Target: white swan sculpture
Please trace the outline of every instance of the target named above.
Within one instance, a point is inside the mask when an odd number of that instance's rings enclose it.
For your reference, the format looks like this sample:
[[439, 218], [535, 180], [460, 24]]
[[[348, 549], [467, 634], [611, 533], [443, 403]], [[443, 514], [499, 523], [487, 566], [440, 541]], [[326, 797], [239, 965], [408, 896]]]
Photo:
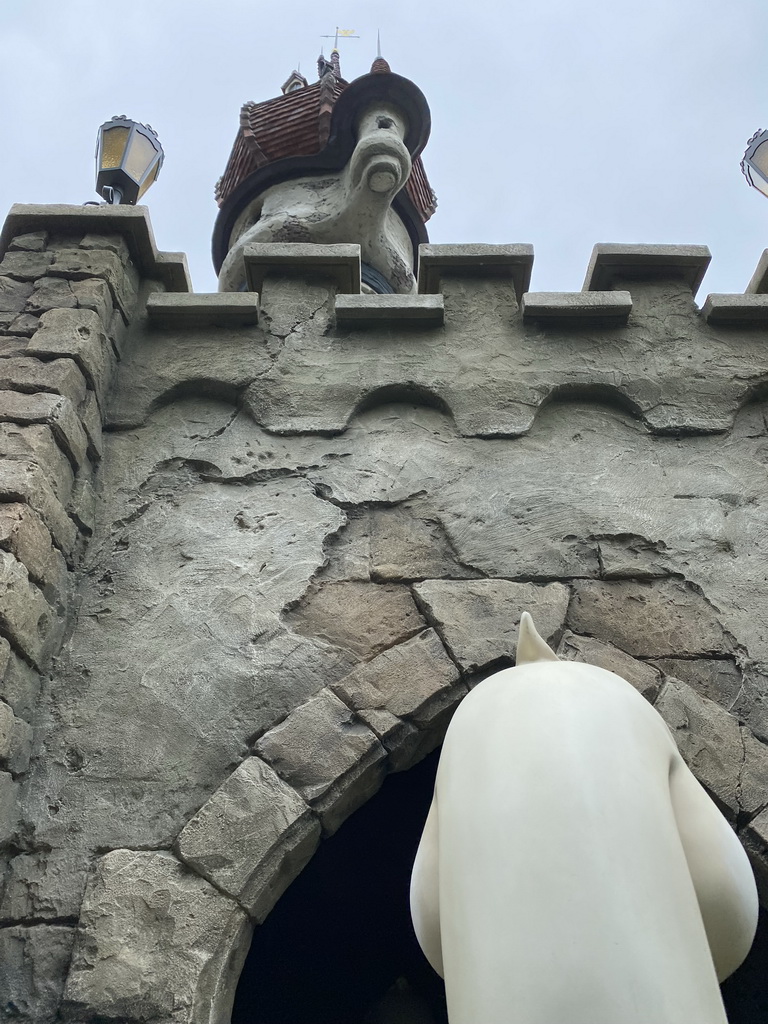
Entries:
[[755, 933], [759, 903], [747, 856], [733, 831], [686, 766], [664, 721], [626, 680], [595, 666], [560, 661], [537, 633], [529, 614], [522, 614], [515, 667], [497, 673], [480, 683], [458, 707], [443, 745], [432, 804], [417, 853], [411, 884], [411, 912], [418, 941], [434, 969], [445, 978], [450, 1024], [727, 1024], [718, 984], [745, 959]]

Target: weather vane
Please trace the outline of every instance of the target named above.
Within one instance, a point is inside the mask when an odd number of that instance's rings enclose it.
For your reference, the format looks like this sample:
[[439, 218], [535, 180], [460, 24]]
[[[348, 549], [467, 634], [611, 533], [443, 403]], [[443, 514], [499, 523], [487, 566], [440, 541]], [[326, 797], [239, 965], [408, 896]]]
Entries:
[[334, 35], [324, 35], [320, 38], [334, 38], [334, 50], [338, 50], [338, 46], [339, 38], [360, 38], [360, 36], [356, 34], [354, 29], [340, 29], [337, 25]]

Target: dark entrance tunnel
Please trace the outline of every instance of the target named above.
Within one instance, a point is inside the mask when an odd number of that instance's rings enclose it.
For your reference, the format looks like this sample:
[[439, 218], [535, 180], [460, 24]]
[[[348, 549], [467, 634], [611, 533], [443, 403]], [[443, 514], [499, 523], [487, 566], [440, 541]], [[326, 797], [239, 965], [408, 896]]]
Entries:
[[[236, 994], [232, 1024], [447, 1024], [443, 984], [422, 956], [410, 924], [408, 891], [411, 867], [432, 794], [439, 751], [410, 770], [389, 777], [378, 794], [348, 820], [335, 836], [323, 842], [311, 862], [285, 893], [265, 923], [256, 930]], [[729, 1024], [764, 1024], [768, 1019], [768, 914], [761, 912], [757, 938], [746, 963], [722, 986]]]
[[285, 893], [263, 925], [256, 930], [236, 994], [232, 1024], [412, 1024], [447, 1024], [443, 984], [422, 955], [411, 926], [408, 897], [411, 868], [431, 799], [439, 751], [408, 771], [390, 776], [376, 796], [353, 815], [334, 836], [324, 841], [306, 868]]

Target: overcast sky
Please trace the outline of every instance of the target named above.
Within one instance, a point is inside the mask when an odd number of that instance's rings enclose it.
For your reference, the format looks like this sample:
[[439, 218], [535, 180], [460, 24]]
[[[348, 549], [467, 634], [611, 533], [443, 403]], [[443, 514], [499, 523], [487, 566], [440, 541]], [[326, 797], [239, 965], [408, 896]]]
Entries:
[[340, 42], [343, 75], [350, 80], [368, 71], [376, 53], [376, 30], [381, 29], [383, 53], [394, 70], [419, 84], [431, 107], [433, 128], [423, 159], [440, 206], [428, 226], [431, 242], [533, 242], [536, 254], [532, 290], [579, 290], [595, 242], [704, 243], [714, 258], [699, 294], [743, 291], [768, 240], [768, 200], [747, 186], [738, 166], [750, 134], [768, 124], [765, 46], [768, 39], [768, 1], [754, 0], [531, 0], [527, 3], [477, 0], [460, 8], [446, 0], [337, 1], [334, 6], [301, 0], [266, 4], [257, 0], [133, 0], [128, 5], [91, 0], [0, 0], [0, 162], [0, 205], [3, 217], [12, 203], [80, 203], [93, 198], [93, 154], [97, 126], [115, 114], [125, 114], [156, 128], [167, 154], [160, 179], [146, 195], [159, 248], [187, 252], [196, 291], [216, 290], [209, 244], [216, 210], [212, 192], [234, 141], [242, 102], [273, 97], [296, 64], [314, 82], [318, 52], [337, 24], [362, 37]]

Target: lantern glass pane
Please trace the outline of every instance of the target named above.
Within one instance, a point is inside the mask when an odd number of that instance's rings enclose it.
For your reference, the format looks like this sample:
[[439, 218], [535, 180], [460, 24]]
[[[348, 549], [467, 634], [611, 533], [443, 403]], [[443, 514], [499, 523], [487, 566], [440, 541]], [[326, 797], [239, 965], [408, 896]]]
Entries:
[[750, 162], [758, 172], [768, 179], [768, 139], [759, 145], [750, 159]]
[[120, 167], [122, 162], [126, 144], [131, 128], [123, 126], [105, 129], [102, 136], [101, 163], [101, 169], [108, 169]]
[[159, 172], [160, 166], [159, 160], [157, 164], [153, 169], [146, 179], [144, 183], [140, 186], [137, 198], [141, 198], [148, 189], [155, 181]]
[[125, 170], [133, 180], [139, 183], [154, 159], [157, 153], [156, 149], [148, 138], [137, 130], [133, 136], [124, 166]]

